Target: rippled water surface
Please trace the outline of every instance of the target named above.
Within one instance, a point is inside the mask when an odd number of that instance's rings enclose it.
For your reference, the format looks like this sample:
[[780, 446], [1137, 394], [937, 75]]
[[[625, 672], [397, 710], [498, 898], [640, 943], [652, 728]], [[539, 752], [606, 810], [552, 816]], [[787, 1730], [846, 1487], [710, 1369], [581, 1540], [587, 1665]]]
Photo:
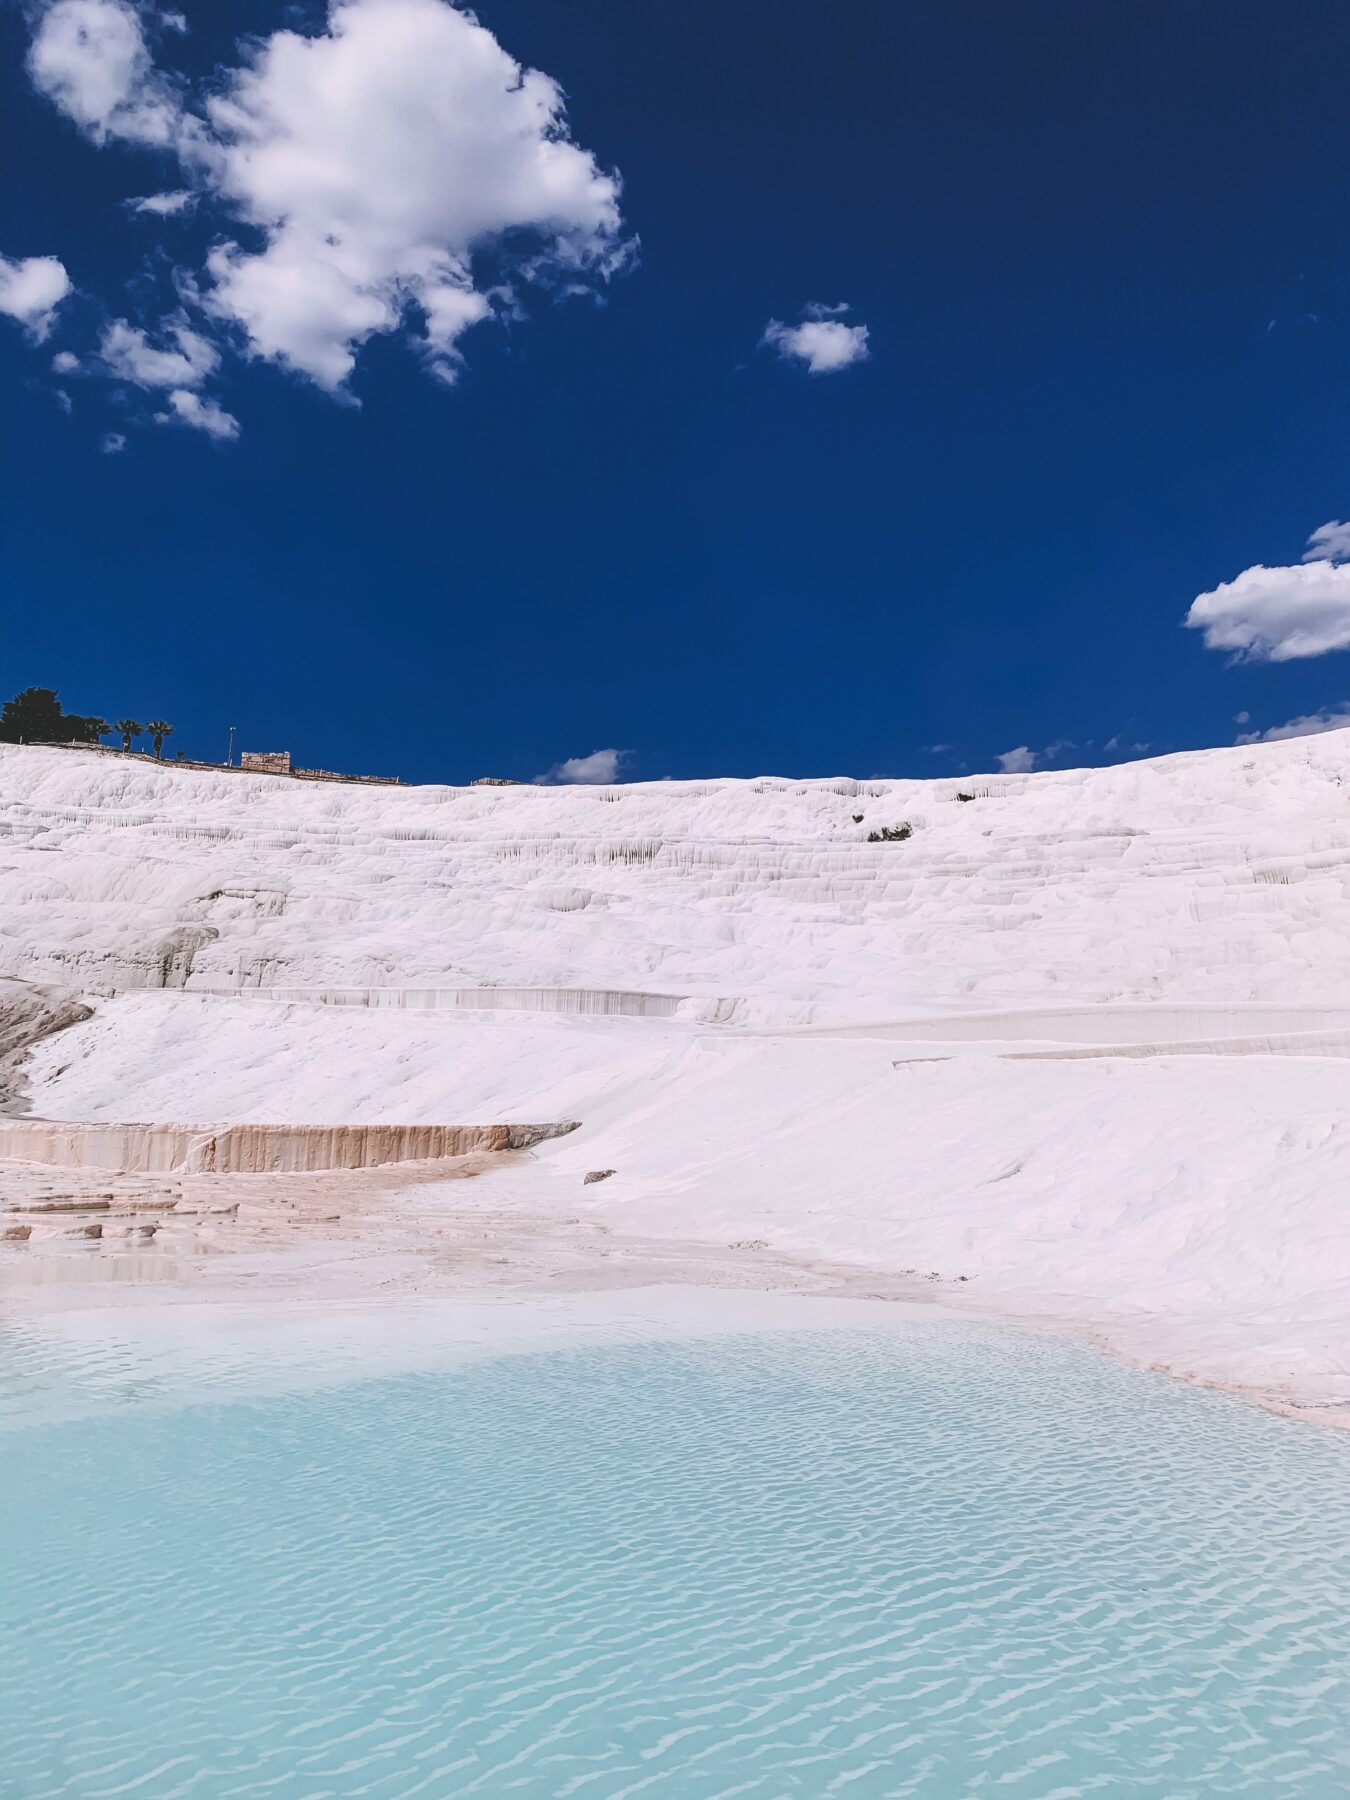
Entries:
[[1075, 1348], [1012, 1334], [920, 1324], [901, 1330], [833, 1330], [580, 1347], [189, 1405], [126, 1378], [80, 1416], [47, 1404], [65, 1378], [20, 1339], [10, 1345], [8, 1400], [44, 1395], [4, 1436], [2, 1775], [5, 1799], [484, 1796], [544, 1800], [750, 1796], [1115, 1797], [1334, 1796], [1350, 1793], [1350, 1441], [1138, 1374]]

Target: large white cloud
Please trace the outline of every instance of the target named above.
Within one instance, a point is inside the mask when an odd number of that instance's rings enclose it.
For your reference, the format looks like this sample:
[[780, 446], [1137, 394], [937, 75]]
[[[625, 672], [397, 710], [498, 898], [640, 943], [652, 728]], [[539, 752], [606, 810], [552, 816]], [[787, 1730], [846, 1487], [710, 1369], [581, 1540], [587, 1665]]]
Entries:
[[18, 321], [39, 341], [48, 336], [57, 306], [71, 292], [71, 285], [65, 266], [55, 256], [41, 256], [12, 260], [0, 254], [0, 312]]
[[1241, 660], [1279, 662], [1315, 656], [1350, 647], [1350, 565], [1318, 560], [1287, 567], [1252, 566], [1233, 580], [1197, 597], [1186, 615], [1185, 626], [1203, 631], [1206, 648], [1228, 651]]
[[[1278, 662], [1315, 656], [1350, 647], [1350, 523], [1330, 519], [1310, 535], [1300, 565], [1268, 567], [1256, 564], [1233, 580], [1196, 597], [1184, 622], [1187, 627], [1203, 630], [1206, 648], [1232, 651], [1237, 660]], [[1243, 741], [1254, 741], [1257, 734], [1249, 734]]]
[[[97, 144], [116, 138], [162, 147], [178, 161], [181, 186], [131, 203], [140, 218], [205, 206], [221, 228], [203, 269], [179, 275], [197, 329], [291, 368], [331, 391], [343, 388], [361, 345], [374, 334], [408, 329], [432, 373], [449, 382], [458, 373], [463, 332], [498, 308], [515, 310], [524, 284], [567, 290], [612, 274], [630, 254], [619, 209], [620, 182], [569, 136], [562, 92], [551, 76], [520, 66], [473, 16], [441, 0], [336, 0], [320, 35], [281, 29], [249, 46], [240, 67], [216, 71], [197, 99], [155, 69], [140, 14], [124, 0], [57, 0], [41, 16], [28, 63], [34, 83]], [[155, 360], [178, 352], [122, 341], [103, 347], [103, 365], [145, 385], [194, 390], [201, 384]]]
[[154, 67], [138, 11], [123, 0], [57, 0], [43, 12], [27, 60], [34, 84], [98, 144], [117, 137], [148, 144], [168, 145], [178, 133], [181, 110], [174, 88]]
[[226, 242], [210, 256], [210, 306], [243, 326], [255, 353], [283, 361], [332, 389], [350, 374], [355, 348], [373, 333], [390, 331], [415, 310], [430, 365], [453, 379], [459, 336], [489, 312], [489, 298], [474, 285], [474, 253], [519, 233], [523, 241], [510, 261], [536, 277], [556, 270], [610, 269], [621, 255], [618, 183], [565, 134], [562, 92], [548, 75], [522, 68], [474, 18], [438, 0], [339, 0], [322, 37], [276, 32], [207, 106], [211, 142], [202, 153], [202, 178], [230, 210], [265, 234], [261, 251]]
[[868, 328], [864, 325], [848, 325], [842, 317], [851, 309], [845, 304], [830, 306], [814, 303], [805, 308], [802, 322], [789, 326], [776, 319], [769, 321], [761, 337], [761, 344], [775, 348], [783, 359], [802, 363], [812, 376], [831, 373], [868, 359]]

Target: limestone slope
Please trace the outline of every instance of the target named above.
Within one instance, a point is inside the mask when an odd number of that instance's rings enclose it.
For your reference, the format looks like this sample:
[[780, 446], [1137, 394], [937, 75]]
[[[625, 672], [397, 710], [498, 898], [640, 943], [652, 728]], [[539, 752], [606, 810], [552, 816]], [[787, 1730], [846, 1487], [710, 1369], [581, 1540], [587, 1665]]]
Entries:
[[[1091, 1325], [1142, 1357], [1309, 1401], [1350, 1401], [1350, 787], [1350, 733], [1082, 771], [921, 782], [753, 780], [576, 788], [374, 790], [154, 766], [78, 752], [0, 749], [0, 974], [92, 1007], [92, 1014], [22, 1053], [29, 1114], [67, 1121], [433, 1125], [579, 1119], [583, 1127], [490, 1181], [636, 1230], [933, 1275], [964, 1301]], [[868, 843], [868, 833], [904, 824], [908, 840]], [[583, 1191], [580, 1175], [602, 1165], [618, 1174]]]

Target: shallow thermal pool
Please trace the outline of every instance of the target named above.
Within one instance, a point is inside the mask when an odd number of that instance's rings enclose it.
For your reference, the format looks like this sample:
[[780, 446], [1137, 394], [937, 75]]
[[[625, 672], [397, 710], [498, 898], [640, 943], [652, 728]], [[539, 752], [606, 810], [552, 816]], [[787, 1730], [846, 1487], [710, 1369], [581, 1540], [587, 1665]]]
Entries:
[[220, 1318], [195, 1336], [187, 1308], [162, 1333], [20, 1325], [7, 1336], [4, 1380], [2, 1793], [8, 1800], [465, 1796], [614, 1800], [621, 1796], [934, 1796], [1330, 1797], [1350, 1791], [1350, 1438], [1269, 1416], [1051, 1340], [876, 1309], [786, 1312], [751, 1330], [641, 1328], [642, 1302], [631, 1297], [621, 1330], [611, 1313], [493, 1356], [481, 1309], [462, 1355], [436, 1340], [430, 1313], [404, 1312], [392, 1337], [368, 1315], [284, 1331]]

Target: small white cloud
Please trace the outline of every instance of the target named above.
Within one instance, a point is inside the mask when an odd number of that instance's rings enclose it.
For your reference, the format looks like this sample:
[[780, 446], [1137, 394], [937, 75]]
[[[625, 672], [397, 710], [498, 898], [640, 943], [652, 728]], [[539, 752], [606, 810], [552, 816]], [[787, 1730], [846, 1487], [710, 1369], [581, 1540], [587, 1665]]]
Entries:
[[998, 755], [997, 760], [1002, 772], [1009, 773], [1029, 772], [1035, 769], [1041, 754], [1030, 749], [1025, 744]]
[[1324, 560], [1333, 563], [1350, 560], [1350, 522], [1332, 520], [1322, 525], [1310, 535], [1302, 559], [1303, 563]]
[[1231, 581], [1196, 597], [1183, 622], [1189, 628], [1202, 630], [1206, 648], [1233, 652], [1234, 660], [1283, 662], [1350, 648], [1350, 565], [1321, 560], [1285, 567], [1252, 566]]
[[849, 310], [847, 305], [828, 306], [813, 302], [805, 308], [803, 321], [791, 326], [775, 319], [769, 321], [761, 337], [761, 345], [775, 348], [783, 360], [802, 362], [811, 376], [835, 372], [869, 359], [868, 326], [845, 324], [842, 317]]
[[[1264, 741], [1279, 741], [1350, 728], [1350, 702], [1342, 702], [1339, 706], [1326, 708], [1312, 714], [1299, 716], [1264, 731], [1254, 731], [1240, 734], [1235, 741], [1240, 745]], [[1243, 714], [1241, 719], [1245, 722], [1247, 715]]]
[[611, 748], [598, 750], [587, 756], [572, 758], [553, 766], [546, 774], [536, 778], [537, 784], [577, 784], [606, 785], [614, 782], [627, 752]]
[[53, 356], [52, 363], [52, 370], [58, 374], [71, 374], [80, 370], [79, 358], [69, 351], [62, 351]]
[[111, 455], [118, 454], [125, 450], [127, 440], [124, 434], [116, 432], [107, 432], [101, 440], [100, 447], [102, 453]]
[[1058, 739], [1038, 750], [1034, 750], [1025, 745], [1019, 746], [998, 756], [999, 767], [1006, 773], [1030, 772], [1045, 763], [1057, 760], [1064, 752], [1078, 748], [1072, 740]]
[[216, 401], [187, 390], [176, 390], [167, 395], [171, 413], [157, 415], [157, 423], [180, 424], [201, 430], [218, 441], [232, 441], [240, 435], [240, 423]]
[[1250, 714], [1247, 710], [1243, 710], [1234, 716], [1234, 722], [1240, 725], [1244, 725], [1248, 723], [1250, 718]]
[[42, 342], [49, 334], [56, 309], [71, 290], [71, 283], [63, 264], [55, 256], [39, 256], [14, 260], [0, 255], [0, 312], [18, 321], [36, 341]]
[[174, 216], [184, 213], [195, 204], [195, 195], [188, 190], [174, 190], [130, 199], [123, 203], [132, 214], [162, 217]]
[[100, 349], [102, 361], [111, 375], [145, 388], [173, 388], [196, 387], [215, 370], [220, 360], [219, 354], [209, 341], [179, 320], [169, 325], [167, 335], [177, 347], [170, 349], [154, 345], [145, 331], [119, 319], [105, 330]]
[[57, 388], [52, 391], [55, 402], [63, 413], [70, 415], [73, 410], [73, 402], [70, 395], [63, 389]]
[[141, 16], [126, 0], [58, 0], [44, 11], [27, 60], [32, 83], [97, 144], [116, 138], [152, 145], [169, 145], [176, 137], [182, 110], [172, 86], [155, 70], [145, 38]]

